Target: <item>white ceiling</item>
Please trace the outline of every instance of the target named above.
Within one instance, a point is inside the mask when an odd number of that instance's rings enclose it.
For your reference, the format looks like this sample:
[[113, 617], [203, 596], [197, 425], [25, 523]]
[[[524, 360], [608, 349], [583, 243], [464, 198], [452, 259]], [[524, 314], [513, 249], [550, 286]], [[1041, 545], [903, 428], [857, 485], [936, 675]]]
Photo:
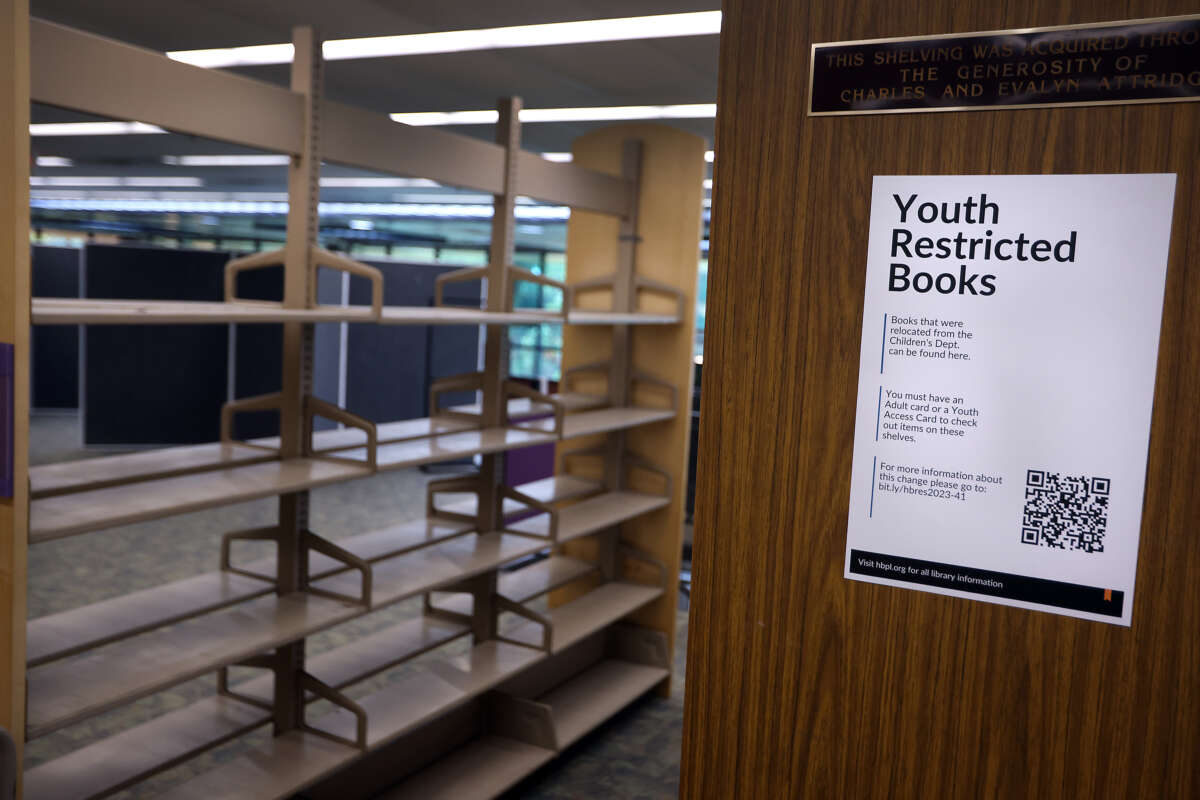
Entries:
[[[333, 99], [381, 112], [470, 110], [494, 107], [497, 98], [518, 94], [529, 108], [694, 103], [715, 102], [718, 36], [690, 37], [329, 62], [326, 67], [326, 94]], [[32, 0], [32, 15], [160, 51], [287, 42], [293, 25], [313, 23], [324, 38], [345, 38], [709, 10], [717, 0], [436, 0], [429, 2], [370, 0], [105, 0]], [[151, 136], [37, 137], [34, 152], [154, 170], [161, 154], [246, 152], [235, 147], [172, 134]], [[575, 137], [603, 123], [539, 123], [525, 125], [523, 147], [536, 151], [566, 151]], [[286, 65], [240, 68], [242, 74], [281, 84], [288, 82]], [[680, 120], [669, 123], [707, 138], [711, 147], [713, 120]], [[62, 110], [36, 107], [33, 121], [67, 121], [86, 117]], [[491, 139], [491, 126], [459, 126], [450, 130]], [[253, 170], [237, 171], [243, 181], [260, 182]], [[282, 170], [263, 170], [262, 181], [282, 177]], [[70, 174], [59, 171], [38, 170], [42, 174]], [[95, 174], [96, 167], [73, 170]]]

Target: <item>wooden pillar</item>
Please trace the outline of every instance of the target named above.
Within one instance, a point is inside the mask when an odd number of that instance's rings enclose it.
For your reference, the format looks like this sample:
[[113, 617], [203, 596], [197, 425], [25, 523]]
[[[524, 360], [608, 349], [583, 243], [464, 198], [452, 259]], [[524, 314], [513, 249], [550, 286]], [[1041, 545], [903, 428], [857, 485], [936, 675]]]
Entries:
[[[630, 618], [633, 623], [665, 632], [673, 644], [678, 598], [676, 582], [681, 559], [691, 418], [695, 296], [701, 232], [705, 142], [698, 137], [660, 124], [630, 124], [599, 129], [576, 140], [573, 147], [574, 164], [615, 175], [628, 174], [637, 151], [628, 144], [639, 141], [637, 217], [633, 231], [617, 217], [573, 210], [568, 226], [567, 253], [567, 284], [622, 274], [621, 261], [632, 262], [632, 272], [682, 290], [684, 317], [678, 325], [644, 329], [634, 326], [615, 331], [607, 327], [564, 326], [563, 369], [593, 362], [628, 358], [622, 376], [639, 369], [678, 387], [678, 414], [673, 420], [602, 437], [568, 441], [558, 446], [559, 454], [606, 443], [610, 456], [619, 437], [624, 437], [624, 449], [653, 461], [672, 477], [671, 503], [665, 508], [620, 525], [619, 537], [663, 562], [670, 584], [662, 597]], [[610, 398], [637, 404], [662, 406], [665, 398], [658, 388], [639, 386], [610, 387]], [[603, 535], [564, 544], [564, 551], [594, 560], [605, 555], [597, 549], [606, 542]], [[676, 313], [675, 299], [643, 292], [637, 307], [644, 312]], [[580, 294], [577, 308], [609, 310], [620, 299], [605, 291]], [[591, 587], [583, 581], [551, 595], [552, 604], [565, 602]], [[627, 487], [634, 490], [661, 491], [661, 485], [640, 476]], [[625, 297], [632, 292], [627, 269], [624, 282], [617, 280], [616, 293]], [[580, 382], [583, 391], [603, 391], [601, 383]], [[665, 695], [669, 688], [665, 683], [659, 690]]]
[[[11, 442], [1, 446], [12, 448], [12, 497], [0, 497], [0, 725], [7, 729], [16, 742], [20, 762], [25, 722], [25, 650], [27, 545], [28, 537], [28, 440], [30, 332], [29, 147], [29, 21], [27, 0], [13, 0], [0, 3], [0, 61], [4, 78], [0, 79], [0, 117], [7, 121], [0, 125], [0, 347], [12, 346], [11, 362], [7, 354], [0, 354], [0, 373], [11, 363], [11, 375], [0, 379], [0, 388], [11, 380]], [[0, 425], [10, 425], [6, 411]], [[6, 433], [0, 435], [0, 441], [9, 439]], [[6, 397], [0, 407], [10, 406]], [[0, 451], [0, 460], [8, 456]]]
[[[805, 116], [811, 43], [1088, 23], [1184, 14], [1196, 7], [1173, 0], [990, 3], [979, 0], [879, 3], [862, 0], [733, 0], [725, 3], [721, 50], [716, 163], [681, 793], [682, 798], [1155, 798], [1200, 796], [1200, 717], [1195, 710], [1200, 697], [1200, 534], [1200, 225], [1200, 102], [813, 118]], [[871, 182], [873, 175], [1080, 173], [1178, 172], [1132, 629], [843, 579]]]

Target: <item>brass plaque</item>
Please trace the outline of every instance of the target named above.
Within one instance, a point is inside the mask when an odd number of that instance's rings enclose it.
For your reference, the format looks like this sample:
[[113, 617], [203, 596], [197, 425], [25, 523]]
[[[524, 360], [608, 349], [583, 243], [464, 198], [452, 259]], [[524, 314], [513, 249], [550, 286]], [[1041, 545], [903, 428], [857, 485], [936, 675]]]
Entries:
[[813, 44], [810, 63], [809, 114], [813, 116], [950, 111], [960, 110], [1193, 101], [1200, 99], [1200, 16], [1196, 15], [1087, 25]]

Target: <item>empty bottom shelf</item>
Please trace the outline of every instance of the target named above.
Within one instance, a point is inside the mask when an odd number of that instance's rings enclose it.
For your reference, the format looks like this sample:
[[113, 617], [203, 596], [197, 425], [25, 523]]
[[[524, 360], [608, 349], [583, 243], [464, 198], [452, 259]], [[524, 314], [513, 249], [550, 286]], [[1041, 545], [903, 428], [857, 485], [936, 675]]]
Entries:
[[567, 747], [604, 722], [669, 676], [668, 669], [613, 659], [605, 659], [542, 696], [538, 701], [551, 707], [558, 748]]
[[497, 735], [485, 735], [454, 751], [416, 773], [397, 786], [379, 795], [377, 800], [488, 800], [508, 789], [549, 761], [557, 754], [553, 751]]

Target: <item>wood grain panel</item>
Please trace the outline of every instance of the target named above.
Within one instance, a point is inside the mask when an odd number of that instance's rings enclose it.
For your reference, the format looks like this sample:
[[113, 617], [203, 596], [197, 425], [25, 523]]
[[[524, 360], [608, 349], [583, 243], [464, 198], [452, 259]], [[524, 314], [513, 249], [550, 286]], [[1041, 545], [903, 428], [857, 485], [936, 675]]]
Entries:
[[27, 0], [0, 3], [0, 104], [4, 122], [0, 124], [0, 318], [0, 342], [14, 344], [13, 405], [13, 498], [0, 500], [0, 710], [0, 725], [14, 735], [20, 760], [24, 729], [25, 671], [26, 560], [28, 521], [28, 464], [30, 251], [28, 203], [29, 165], [29, 37]]
[[[1200, 103], [809, 119], [804, 114], [810, 44], [814, 42], [1084, 23], [1187, 13], [1195, 9], [1173, 0], [956, 2], [727, 0], [722, 35], [711, 253], [681, 796], [688, 798], [1178, 798], [1199, 796], [1200, 602], [1195, 576], [1200, 574], [1200, 455], [1200, 228], [1195, 222], [1200, 198]], [[842, 579], [871, 180], [875, 174], [1176, 172], [1178, 177], [1132, 629]]]

